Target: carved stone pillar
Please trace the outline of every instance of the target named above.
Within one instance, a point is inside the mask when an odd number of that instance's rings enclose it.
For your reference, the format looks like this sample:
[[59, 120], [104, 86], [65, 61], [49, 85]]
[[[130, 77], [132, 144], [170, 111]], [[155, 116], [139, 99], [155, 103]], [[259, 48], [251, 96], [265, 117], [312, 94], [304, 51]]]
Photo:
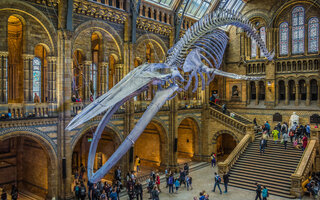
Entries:
[[278, 105], [279, 103], [279, 97], [280, 99], [279, 91], [279, 87], [276, 83], [275, 85], [275, 90], [276, 88], [275, 97], [275, 104]]
[[257, 81], [255, 85], [256, 87], [256, 100], [255, 104], [258, 105], [259, 103], [259, 85]]
[[84, 101], [89, 101], [90, 99], [90, 72], [92, 64], [92, 61], [84, 61], [84, 69], [83, 67], [84, 75], [84, 79], [83, 83], [84, 91]]
[[23, 54], [24, 68], [24, 88], [23, 86], [24, 94], [24, 102], [33, 102], [33, 72], [32, 61], [34, 57], [34, 55], [28, 54]]
[[99, 87], [99, 95], [101, 95], [105, 93], [106, 93], [107, 89], [106, 90], [107, 82], [107, 73], [108, 63], [106, 62], [101, 62], [100, 65], [100, 70], [101, 68], [100, 73], [101, 75]]
[[251, 82], [247, 81], [247, 105], [250, 104], [251, 96], [251, 92], [250, 83]]
[[296, 84], [296, 88], [295, 99], [295, 105], [298, 106], [299, 104], [299, 92], [300, 94], [299, 88], [299, 84]]
[[7, 95], [8, 89], [8, 83], [7, 85], [8, 78], [7, 80], [8, 74], [8, 52], [0, 52], [0, 104], [7, 104], [8, 100], [8, 93]]
[[289, 87], [288, 83], [286, 83], [285, 88], [285, 105], [288, 105], [289, 103]]
[[310, 94], [310, 84], [308, 84], [310, 83], [306, 84], [307, 89], [306, 102], [306, 106], [309, 106], [310, 104], [310, 99], [311, 101]]

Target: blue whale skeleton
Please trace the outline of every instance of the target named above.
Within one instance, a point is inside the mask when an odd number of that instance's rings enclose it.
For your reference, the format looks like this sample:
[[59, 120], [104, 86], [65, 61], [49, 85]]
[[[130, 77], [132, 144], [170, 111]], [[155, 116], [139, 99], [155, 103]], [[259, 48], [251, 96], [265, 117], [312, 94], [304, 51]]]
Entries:
[[[227, 45], [228, 38], [224, 31], [218, 28], [228, 25], [232, 25], [243, 29], [244, 32], [255, 41], [268, 60], [273, 60], [274, 53], [269, 53], [262, 39], [255, 29], [245, 17], [240, 14], [227, 10], [218, 10], [208, 14], [202, 18], [187, 30], [184, 35], [168, 52], [167, 58], [164, 63], [144, 63], [128, 73], [125, 77], [106, 93], [101, 96], [86, 107], [75, 117], [74, 117], [66, 128], [69, 131], [102, 113], [106, 111], [94, 133], [88, 157], [88, 180], [93, 183], [97, 182], [106, 175], [109, 171], [122, 157], [136, 141], [149, 123], [166, 101], [174, 98], [177, 93], [188, 89], [192, 81], [195, 77], [194, 93], [197, 89], [198, 81], [198, 73], [202, 81], [202, 90], [204, 90], [205, 84], [204, 72], [207, 76], [207, 85], [212, 81], [215, 75], [220, 75], [231, 78], [249, 80], [257, 80], [262, 77], [250, 77], [221, 71], [219, 68], [223, 60], [223, 55]], [[112, 116], [118, 109], [122, 105], [127, 101], [148, 89], [148, 88], [156, 84], [158, 89], [152, 101], [138, 122], [130, 133], [119, 147], [100, 169], [95, 172], [93, 170], [94, 161], [99, 140], [104, 129]], [[180, 73], [179, 69], [190, 76], [185, 87], [179, 87], [180, 83], [185, 81]]]

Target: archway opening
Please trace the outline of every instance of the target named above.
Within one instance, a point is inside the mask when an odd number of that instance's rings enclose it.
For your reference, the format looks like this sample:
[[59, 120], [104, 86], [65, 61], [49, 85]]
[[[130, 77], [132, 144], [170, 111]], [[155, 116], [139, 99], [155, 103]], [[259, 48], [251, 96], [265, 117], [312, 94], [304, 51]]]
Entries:
[[[137, 155], [140, 159], [140, 166], [142, 173], [147, 172], [154, 168], [159, 168], [161, 164], [163, 161], [163, 154], [164, 148], [163, 146], [165, 143], [164, 139], [160, 136], [165, 134], [159, 125], [153, 122], [150, 122], [145, 129], [136, 142], [134, 146], [134, 159]], [[135, 165], [138, 163], [134, 163]]]
[[47, 52], [44, 46], [42, 45], [37, 45], [34, 50], [35, 56], [36, 56], [34, 60], [33, 61], [33, 94], [32, 98], [34, 102], [35, 100], [35, 95], [38, 91], [38, 94], [37, 94], [40, 98], [40, 102], [47, 102], [48, 100], [48, 74], [47, 69], [48, 65], [47, 58]]
[[36, 197], [40, 199], [44, 199], [48, 196], [49, 175], [52, 169], [48, 152], [44, 148], [39, 142], [29, 137], [18, 136], [0, 141], [0, 184], [10, 195], [10, 191], [13, 185], [17, 186], [19, 192], [19, 196], [23, 199], [31, 196]]
[[73, 75], [72, 86], [72, 101], [75, 102], [80, 102], [84, 100], [86, 100], [85, 97], [85, 88], [83, 83], [85, 82], [83, 75], [84, 74], [83, 67], [84, 57], [81, 51], [80, 50], [76, 50], [74, 53], [73, 58], [73, 66], [72, 71]]
[[21, 21], [18, 17], [12, 15], [8, 19], [8, 56], [8, 101], [14, 103], [19, 103], [23, 101], [23, 92], [24, 85], [23, 76], [24, 78], [22, 51], [23, 53], [23, 25]]
[[313, 79], [310, 81], [310, 86], [311, 100], [314, 101], [318, 100], [318, 87], [317, 80]]
[[237, 144], [237, 142], [233, 136], [227, 133], [224, 133], [218, 136], [216, 141], [217, 149], [216, 148], [217, 156], [218, 160], [221, 161], [226, 159], [236, 146]]
[[256, 98], [256, 89], [255, 82], [250, 82], [250, 90], [251, 98], [250, 96], [251, 100], [255, 100]]
[[[81, 177], [79, 180], [83, 179], [87, 180], [87, 165], [89, 152], [91, 143], [93, 138], [93, 134], [96, 128], [92, 128], [87, 131], [78, 141], [73, 150], [72, 159], [72, 174], [75, 175], [75, 174], [80, 175], [81, 173]], [[109, 128], [105, 128], [100, 138], [96, 152], [93, 169], [94, 172], [101, 168], [105, 162], [109, 159], [119, 145], [121, 143], [117, 137], [115, 132]], [[113, 175], [115, 167], [113, 167], [105, 176], [103, 181], [113, 182]]]
[[195, 141], [198, 129], [196, 124], [194, 120], [190, 118], [185, 118], [180, 124], [178, 128], [178, 133], [177, 152], [177, 161], [179, 164], [192, 161], [194, 157], [195, 151]]
[[259, 84], [259, 100], [265, 100], [265, 85], [264, 81], [260, 81]]
[[291, 100], [295, 100], [295, 97], [296, 89], [294, 80], [290, 80], [288, 83], [289, 87], [289, 99]]
[[279, 83], [279, 96], [278, 97], [279, 101], [284, 100], [285, 100], [285, 82], [282, 80], [280, 80]]
[[305, 80], [300, 80], [299, 83], [299, 91], [300, 95], [299, 93], [300, 99], [301, 100], [306, 100], [306, 84]]

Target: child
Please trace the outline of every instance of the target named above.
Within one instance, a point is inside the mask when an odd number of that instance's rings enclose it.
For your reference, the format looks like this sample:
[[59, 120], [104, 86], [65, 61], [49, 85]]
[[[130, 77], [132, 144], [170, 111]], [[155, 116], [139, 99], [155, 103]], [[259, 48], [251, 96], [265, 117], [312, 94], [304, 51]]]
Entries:
[[263, 200], [267, 200], [268, 194], [268, 188], [267, 190], [266, 186], [263, 186], [262, 194]]
[[176, 179], [175, 181], [176, 193], [178, 193], [178, 188], [179, 190], [180, 184], [179, 179]]

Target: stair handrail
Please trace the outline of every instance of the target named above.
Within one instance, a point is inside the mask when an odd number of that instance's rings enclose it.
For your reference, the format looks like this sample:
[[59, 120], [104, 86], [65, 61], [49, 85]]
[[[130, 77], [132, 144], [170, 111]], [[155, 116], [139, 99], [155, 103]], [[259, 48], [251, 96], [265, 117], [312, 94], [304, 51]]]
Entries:
[[315, 160], [316, 152], [316, 147], [317, 141], [313, 139], [309, 141], [307, 146], [302, 155], [298, 165], [295, 171], [291, 176], [291, 194], [297, 196], [297, 197], [303, 194], [303, 192], [302, 183], [309, 177], [309, 173], [312, 169], [311, 170], [312, 165]]
[[[252, 120], [249, 119], [237, 113], [230, 109], [226, 109], [229, 111], [227, 112], [233, 113], [237, 116], [244, 119], [244, 120], [248, 120], [246, 121], [253, 123]], [[210, 100], [211, 105], [212, 103], [213, 105], [218, 107], [222, 109], [222, 106], [211, 101]]]
[[251, 143], [253, 139], [252, 134], [248, 133], [241, 139], [241, 140], [239, 143], [230, 154], [225, 161], [221, 162], [218, 163], [218, 171], [220, 175], [224, 175], [223, 174], [228, 172], [238, 159], [240, 156], [245, 150], [249, 144], [250, 143]]
[[[224, 114], [221, 112], [211, 107], [209, 107], [209, 114], [214, 117], [218, 120], [223, 122], [231, 128], [236, 130], [242, 133], [242, 134], [246, 133], [246, 130], [252, 125], [250, 124], [245, 124], [240, 121], [233, 118], [228, 115]], [[211, 112], [215, 112], [216, 114], [216, 115], [213, 113]]]

